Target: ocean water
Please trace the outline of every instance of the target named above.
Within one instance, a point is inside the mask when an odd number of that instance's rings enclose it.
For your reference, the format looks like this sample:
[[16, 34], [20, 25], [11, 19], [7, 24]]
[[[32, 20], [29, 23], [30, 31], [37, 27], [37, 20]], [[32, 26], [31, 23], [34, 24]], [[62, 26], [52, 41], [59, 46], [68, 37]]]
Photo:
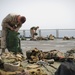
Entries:
[[[73, 37], [71, 36], [75, 37], [75, 29], [39, 29], [41, 30], [37, 30], [38, 36], [48, 37], [50, 34], [54, 35], [56, 37], [65, 37], [63, 36]], [[30, 30], [19, 30], [19, 32], [21, 36], [30, 37], [31, 35], [30, 34]]]
[[[73, 37], [71, 36], [75, 37], [75, 29], [39, 29], [41, 30], [37, 30], [38, 36], [47, 37], [51, 34], [55, 36], [56, 37], [63, 38], [64, 36]], [[20, 35], [19, 36], [31, 37], [30, 30], [19, 30]], [[1, 36], [1, 30], [0, 32], [0, 38]]]

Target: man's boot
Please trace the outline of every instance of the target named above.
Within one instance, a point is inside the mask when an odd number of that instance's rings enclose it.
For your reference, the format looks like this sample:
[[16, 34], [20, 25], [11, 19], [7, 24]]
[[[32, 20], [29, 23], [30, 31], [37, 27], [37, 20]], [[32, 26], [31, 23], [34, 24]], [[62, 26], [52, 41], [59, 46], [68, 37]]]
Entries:
[[5, 48], [2, 48], [2, 53], [1, 54], [5, 52]]

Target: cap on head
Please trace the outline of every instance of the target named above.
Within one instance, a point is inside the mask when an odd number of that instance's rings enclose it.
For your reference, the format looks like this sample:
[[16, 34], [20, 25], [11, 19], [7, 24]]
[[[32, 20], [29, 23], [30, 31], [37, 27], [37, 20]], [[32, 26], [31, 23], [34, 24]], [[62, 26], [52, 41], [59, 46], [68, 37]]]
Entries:
[[26, 20], [27, 19], [23, 16], [22, 15], [20, 19], [21, 23], [24, 23]]

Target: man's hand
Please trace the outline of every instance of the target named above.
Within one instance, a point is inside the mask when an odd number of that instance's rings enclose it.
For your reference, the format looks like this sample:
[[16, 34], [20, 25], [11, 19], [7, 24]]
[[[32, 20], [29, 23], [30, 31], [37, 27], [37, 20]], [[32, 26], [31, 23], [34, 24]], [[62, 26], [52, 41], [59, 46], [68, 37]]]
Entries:
[[9, 29], [14, 30], [12, 27]]
[[13, 30], [16, 32], [18, 32], [18, 30]]

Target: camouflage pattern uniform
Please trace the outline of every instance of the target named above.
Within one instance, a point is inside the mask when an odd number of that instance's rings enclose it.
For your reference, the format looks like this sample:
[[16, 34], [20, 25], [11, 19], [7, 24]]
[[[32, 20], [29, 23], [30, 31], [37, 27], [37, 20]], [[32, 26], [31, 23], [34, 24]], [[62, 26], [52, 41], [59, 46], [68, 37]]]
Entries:
[[[15, 31], [18, 31], [21, 26], [21, 24], [18, 24], [17, 17], [21, 15], [9, 14], [3, 19], [2, 24], [2, 37], [1, 48], [4, 48], [5, 50], [6, 46], [6, 38], [7, 32], [7, 28], [14, 27], [15, 27]], [[11, 37], [10, 36], [10, 38], [11, 38]]]

